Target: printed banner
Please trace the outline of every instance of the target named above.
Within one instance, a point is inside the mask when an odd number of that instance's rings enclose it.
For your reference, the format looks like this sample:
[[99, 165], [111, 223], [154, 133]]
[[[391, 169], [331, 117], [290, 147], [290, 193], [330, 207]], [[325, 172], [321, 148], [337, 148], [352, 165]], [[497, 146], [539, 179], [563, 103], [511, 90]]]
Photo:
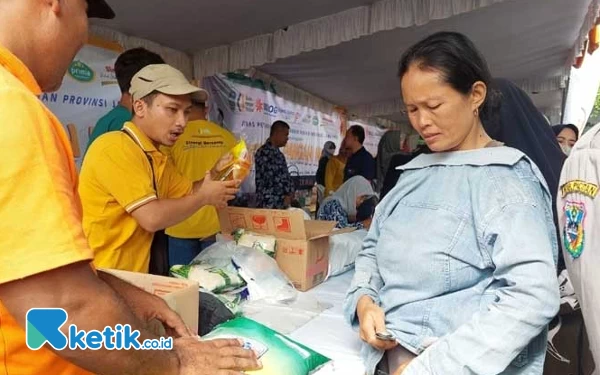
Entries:
[[86, 45], [79, 52], [70, 66], [64, 78], [61, 88], [57, 92], [41, 94], [40, 98], [45, 104], [61, 121], [69, 135], [73, 149], [76, 163], [79, 168], [89, 140], [90, 135], [97, 120], [117, 105], [121, 95], [114, 72], [114, 63], [120, 52], [90, 45]]
[[[272, 88], [265, 87], [263, 81], [256, 81], [240, 75], [228, 74], [205, 78], [203, 85], [210, 93], [210, 118], [230, 130], [236, 137], [245, 139], [252, 154], [268, 139], [271, 124], [278, 120], [286, 121], [290, 126], [290, 135], [288, 145], [281, 150], [286, 156], [291, 176], [315, 176], [318, 167], [318, 163], [324, 143], [331, 140], [339, 147], [342, 137], [341, 127], [342, 123], [340, 114], [336, 111], [325, 113], [288, 101], [276, 95]], [[242, 189], [247, 192], [254, 192], [254, 170]]]

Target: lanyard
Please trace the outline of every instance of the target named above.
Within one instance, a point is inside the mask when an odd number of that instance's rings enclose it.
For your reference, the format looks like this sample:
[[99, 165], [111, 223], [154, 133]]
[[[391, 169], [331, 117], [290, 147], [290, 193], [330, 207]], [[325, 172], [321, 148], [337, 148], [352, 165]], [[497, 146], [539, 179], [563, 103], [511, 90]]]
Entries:
[[145, 151], [128, 132], [124, 130], [120, 130], [124, 133], [137, 145], [139, 146], [146, 156], [149, 162], [151, 170], [152, 176], [153, 187], [155, 191], [157, 197], [158, 199], [159, 193], [157, 187], [155, 176], [153, 160], [151, 155], [150, 153]]

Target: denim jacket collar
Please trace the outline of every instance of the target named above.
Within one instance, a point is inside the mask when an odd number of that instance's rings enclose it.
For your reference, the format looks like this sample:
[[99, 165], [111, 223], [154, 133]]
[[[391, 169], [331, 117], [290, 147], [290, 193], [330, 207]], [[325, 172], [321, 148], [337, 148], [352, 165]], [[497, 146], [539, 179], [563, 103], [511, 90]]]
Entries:
[[475, 166], [494, 165], [504, 165], [511, 166], [515, 164], [521, 159], [526, 157], [521, 151], [508, 147], [492, 147], [473, 150], [446, 152], [427, 154], [422, 154], [405, 165], [395, 168], [398, 170], [406, 170], [419, 169], [434, 166], [451, 165], [471, 165]]

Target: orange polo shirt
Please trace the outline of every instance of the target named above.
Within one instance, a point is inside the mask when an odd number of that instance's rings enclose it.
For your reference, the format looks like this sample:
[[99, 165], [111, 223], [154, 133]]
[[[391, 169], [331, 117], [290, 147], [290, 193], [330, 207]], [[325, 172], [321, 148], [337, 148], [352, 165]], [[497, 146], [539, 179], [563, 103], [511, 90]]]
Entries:
[[[81, 261], [93, 260], [93, 254], [88, 245], [82, 229], [82, 208], [77, 192], [77, 173], [69, 140], [60, 122], [38, 99], [41, 89], [30, 71], [19, 59], [0, 45], [0, 138], [2, 142], [0, 149], [0, 158], [3, 162], [0, 170], [0, 285]], [[46, 374], [61, 375], [90, 374], [62, 359], [45, 347], [35, 352], [27, 348], [24, 330], [9, 313], [0, 302], [0, 375], [13, 375]]]

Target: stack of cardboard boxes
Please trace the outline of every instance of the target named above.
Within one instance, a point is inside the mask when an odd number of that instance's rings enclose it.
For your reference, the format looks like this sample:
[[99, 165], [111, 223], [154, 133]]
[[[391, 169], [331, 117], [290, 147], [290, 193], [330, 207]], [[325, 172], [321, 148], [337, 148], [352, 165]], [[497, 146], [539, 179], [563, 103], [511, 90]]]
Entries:
[[229, 207], [219, 212], [219, 216], [222, 234], [229, 235], [237, 229], [246, 229], [258, 233], [273, 235], [277, 238], [276, 260], [280, 268], [300, 291], [306, 291], [322, 283], [327, 278], [329, 263], [329, 237], [335, 234], [346, 233], [353, 229], [333, 231], [337, 222], [305, 220], [302, 212], [298, 211], [255, 209]]
[[156, 295], [164, 299], [169, 306], [180, 315], [182, 319], [193, 332], [198, 332], [199, 320], [199, 284], [193, 281], [153, 275], [110, 269], [103, 269], [102, 271], [109, 273], [152, 294]]

